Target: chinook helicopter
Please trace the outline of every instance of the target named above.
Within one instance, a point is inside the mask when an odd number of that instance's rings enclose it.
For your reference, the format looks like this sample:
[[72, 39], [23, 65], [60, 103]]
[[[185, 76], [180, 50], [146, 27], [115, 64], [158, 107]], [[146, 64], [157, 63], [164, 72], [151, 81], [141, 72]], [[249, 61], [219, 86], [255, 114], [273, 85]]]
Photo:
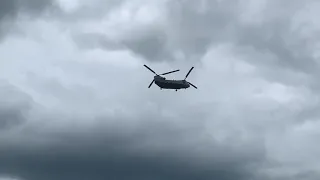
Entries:
[[179, 89], [186, 89], [190, 87], [190, 85], [197, 89], [197, 87], [191, 83], [187, 81], [186, 80], [186, 79], [194, 68], [194, 67], [191, 68], [183, 80], [168, 80], [165, 78], [161, 76], [164, 75], [176, 72], [181, 70], [176, 70], [168, 72], [162, 74], [158, 74], [149, 67], [146, 65], [144, 65], [145, 67], [155, 74], [153, 81], [152, 81], [148, 87], [149, 88], [151, 87], [154, 82], [157, 86], [159, 86], [161, 90], [164, 89], [175, 89], [176, 91]]

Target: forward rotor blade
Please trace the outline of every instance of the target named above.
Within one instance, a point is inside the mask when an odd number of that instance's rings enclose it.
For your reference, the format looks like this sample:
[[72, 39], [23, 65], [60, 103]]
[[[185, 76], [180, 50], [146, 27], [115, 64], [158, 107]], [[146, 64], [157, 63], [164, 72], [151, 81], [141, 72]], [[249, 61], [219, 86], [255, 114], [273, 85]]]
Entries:
[[155, 74], [158, 75], [158, 74], [146, 65], [144, 65], [145, 67]]
[[181, 70], [173, 70], [175, 71], [172, 71], [165, 73], [159, 75], [164, 75], [172, 73], [179, 71]]
[[193, 69], [195, 67], [192, 67], [187, 74], [185, 78], [186, 79], [189, 75]]
[[189, 82], [187, 83], [189, 84], [195, 88], [198, 89], [196, 86]]
[[151, 87], [154, 82], [154, 80], [153, 80], [148, 87], [149, 89]]

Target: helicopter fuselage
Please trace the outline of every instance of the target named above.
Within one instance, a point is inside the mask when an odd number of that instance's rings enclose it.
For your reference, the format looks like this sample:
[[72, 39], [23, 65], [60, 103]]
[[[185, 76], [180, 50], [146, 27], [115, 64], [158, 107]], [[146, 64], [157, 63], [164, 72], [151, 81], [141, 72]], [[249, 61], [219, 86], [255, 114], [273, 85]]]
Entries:
[[186, 80], [167, 80], [166, 78], [159, 76], [155, 76], [154, 79], [155, 84], [162, 89], [186, 89], [190, 87], [190, 86]]
[[176, 72], [181, 70], [176, 70], [160, 74], [158, 74], [149, 67], [146, 65], [143, 66], [145, 67], [151, 71], [151, 72], [155, 74], [154, 78], [150, 84], [149, 84], [148, 88], [150, 88], [154, 82], [160, 89], [175, 89], [176, 91], [179, 89], [186, 89], [192, 86], [197, 89], [197, 87], [191, 83], [187, 81], [186, 80], [186, 79], [190, 73], [193, 69], [194, 67], [191, 68], [183, 80], [168, 80], [165, 78], [161, 76], [164, 75]]

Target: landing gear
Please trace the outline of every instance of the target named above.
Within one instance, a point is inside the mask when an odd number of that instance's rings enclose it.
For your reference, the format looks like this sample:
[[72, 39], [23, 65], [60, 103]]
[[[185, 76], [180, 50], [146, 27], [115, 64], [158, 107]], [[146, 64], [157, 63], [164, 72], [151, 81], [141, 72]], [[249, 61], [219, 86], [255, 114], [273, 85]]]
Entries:
[[178, 89], [174, 90], [177, 91], [177, 90]]

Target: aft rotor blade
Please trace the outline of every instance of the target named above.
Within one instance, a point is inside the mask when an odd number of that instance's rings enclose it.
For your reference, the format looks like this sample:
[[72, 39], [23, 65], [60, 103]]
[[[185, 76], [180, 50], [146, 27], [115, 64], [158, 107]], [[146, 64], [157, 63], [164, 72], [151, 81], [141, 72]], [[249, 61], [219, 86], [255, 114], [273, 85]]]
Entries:
[[154, 82], [154, 80], [153, 80], [148, 87], [149, 89], [151, 87]]
[[146, 65], [143, 65], [152, 72], [157, 75], [158, 74]]
[[165, 73], [159, 75], [164, 75], [172, 73], [179, 71], [181, 70], [173, 70], [175, 71], [172, 71]]
[[193, 69], [195, 67], [192, 67], [187, 74], [185, 78], [186, 79], [189, 75]]
[[196, 86], [189, 82], [188, 82], [190, 85], [197, 89], [198, 89]]

